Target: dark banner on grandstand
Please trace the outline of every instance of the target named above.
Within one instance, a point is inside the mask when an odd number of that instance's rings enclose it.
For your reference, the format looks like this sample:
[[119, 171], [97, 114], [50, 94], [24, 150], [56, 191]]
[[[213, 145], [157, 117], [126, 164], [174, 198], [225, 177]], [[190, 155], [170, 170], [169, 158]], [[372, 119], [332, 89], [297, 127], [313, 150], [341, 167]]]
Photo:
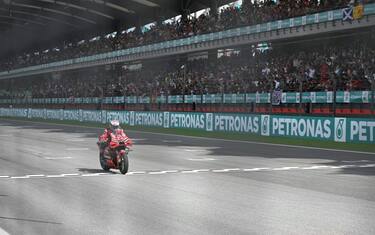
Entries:
[[282, 97], [282, 91], [278, 90], [279, 91], [274, 90], [276, 91], [273, 91], [272, 96], [272, 105], [280, 105]]

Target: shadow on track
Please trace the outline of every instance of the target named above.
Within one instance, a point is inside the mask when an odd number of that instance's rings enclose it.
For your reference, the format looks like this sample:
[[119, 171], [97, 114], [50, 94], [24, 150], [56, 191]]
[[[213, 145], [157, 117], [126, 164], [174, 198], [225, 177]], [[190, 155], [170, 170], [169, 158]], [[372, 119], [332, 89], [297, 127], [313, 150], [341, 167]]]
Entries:
[[116, 174], [116, 173], [109, 171], [105, 171], [100, 169], [88, 168], [77, 168], [79, 172], [86, 173], [105, 173], [112, 174]]

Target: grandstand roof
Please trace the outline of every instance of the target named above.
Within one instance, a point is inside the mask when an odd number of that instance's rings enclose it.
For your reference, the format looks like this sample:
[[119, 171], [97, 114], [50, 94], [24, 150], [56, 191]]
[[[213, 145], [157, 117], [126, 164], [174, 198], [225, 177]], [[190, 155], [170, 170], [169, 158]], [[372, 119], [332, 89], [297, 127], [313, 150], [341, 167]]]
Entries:
[[[159, 17], [166, 19], [179, 15], [183, 9], [189, 9], [190, 13], [209, 7], [211, 0], [98, 0], [0, 0], [0, 55], [18, 53], [26, 49], [37, 48], [43, 49], [43, 46], [52, 46], [58, 41], [77, 39], [97, 34], [101, 34], [121, 29], [129, 28], [139, 24], [143, 25], [154, 21]], [[218, 0], [218, 6], [232, 1], [228, 0]]]

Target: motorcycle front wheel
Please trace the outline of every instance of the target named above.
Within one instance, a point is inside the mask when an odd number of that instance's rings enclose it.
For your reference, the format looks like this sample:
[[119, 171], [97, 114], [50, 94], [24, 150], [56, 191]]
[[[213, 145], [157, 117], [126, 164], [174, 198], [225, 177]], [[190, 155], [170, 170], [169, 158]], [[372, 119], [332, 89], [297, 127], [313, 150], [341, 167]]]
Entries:
[[119, 169], [122, 174], [126, 174], [128, 171], [129, 165], [128, 161], [128, 157], [127, 154], [124, 154], [122, 157], [121, 161], [119, 165]]
[[102, 154], [99, 154], [99, 158], [100, 164], [103, 170], [105, 171], [109, 171], [109, 168], [106, 162], [106, 160]]

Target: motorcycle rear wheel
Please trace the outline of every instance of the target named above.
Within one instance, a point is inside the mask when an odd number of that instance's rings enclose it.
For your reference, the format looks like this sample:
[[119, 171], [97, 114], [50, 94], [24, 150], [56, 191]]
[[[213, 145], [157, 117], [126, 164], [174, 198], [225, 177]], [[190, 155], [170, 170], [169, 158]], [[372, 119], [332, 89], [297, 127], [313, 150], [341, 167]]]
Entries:
[[121, 173], [122, 174], [126, 174], [128, 171], [129, 165], [128, 158], [127, 154], [124, 154], [119, 165], [119, 169]]

